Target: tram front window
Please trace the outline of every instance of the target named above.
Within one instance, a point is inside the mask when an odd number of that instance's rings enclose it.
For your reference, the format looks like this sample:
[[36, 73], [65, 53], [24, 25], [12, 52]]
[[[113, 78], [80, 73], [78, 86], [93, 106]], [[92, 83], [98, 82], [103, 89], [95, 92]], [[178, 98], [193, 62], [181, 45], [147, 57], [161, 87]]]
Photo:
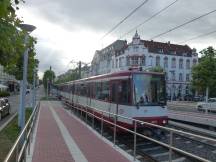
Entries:
[[133, 91], [134, 100], [134, 104], [137, 105], [137, 104], [141, 106], [146, 105], [150, 105], [154, 106], [159, 105], [164, 105], [166, 104], [165, 97], [165, 85], [164, 76], [158, 75], [139, 74], [134, 74], [133, 79], [133, 86], [134, 92]]

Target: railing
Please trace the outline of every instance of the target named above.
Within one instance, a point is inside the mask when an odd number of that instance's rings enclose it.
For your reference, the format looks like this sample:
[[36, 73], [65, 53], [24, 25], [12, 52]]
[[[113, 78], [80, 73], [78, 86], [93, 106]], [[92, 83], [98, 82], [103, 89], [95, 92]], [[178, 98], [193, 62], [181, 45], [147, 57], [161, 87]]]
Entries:
[[[103, 135], [104, 122], [110, 124], [114, 126], [113, 137], [113, 142], [115, 147], [116, 143], [116, 129], [119, 128], [124, 130], [134, 135], [134, 146], [133, 153], [134, 161], [136, 161], [136, 154], [137, 148], [136, 150], [137, 140], [136, 142], [137, 136], [138, 136], [158, 144], [169, 149], [169, 162], [172, 162], [172, 152], [174, 151], [178, 153], [182, 154], [186, 156], [202, 162], [212, 162], [209, 160], [201, 157], [191, 153], [185, 151], [181, 149], [177, 148], [173, 146], [173, 134], [182, 134], [195, 137], [202, 139], [207, 140], [214, 142], [216, 142], [216, 139], [206, 137], [199, 135], [194, 134], [187, 132], [166, 127], [146, 122], [127, 117], [112, 113], [101, 110], [94, 108], [91, 107], [92, 112], [89, 111], [89, 108], [86, 107], [85, 109], [77, 107], [78, 106], [72, 106], [72, 104], [68, 103], [66, 103], [67, 106], [71, 106], [82, 114], [82, 112], [85, 112], [85, 119], [87, 123], [87, 115], [93, 116], [92, 117], [92, 127], [94, 127], [94, 118], [101, 120], [101, 135]], [[170, 133], [169, 140], [169, 144], [159, 141], [150, 137], [144, 135], [137, 132], [137, 126], [138, 124], [145, 125], [162, 129], [169, 132]], [[131, 130], [126, 128], [119, 125], [117, 125], [117, 120], [116, 122], [117, 117], [120, 118], [129, 120], [133, 121], [134, 126], [134, 130]], [[105, 113], [106, 114], [114, 116], [114, 122], [109, 121], [104, 119], [104, 118]], [[100, 113], [100, 117], [95, 115], [94, 112]]]
[[17, 162], [26, 161], [26, 156], [27, 150], [29, 155], [30, 151], [30, 144], [32, 141], [33, 131], [35, 123], [35, 122], [38, 112], [40, 105], [40, 101], [35, 107], [23, 130], [21, 132], [5, 159], [4, 162]]

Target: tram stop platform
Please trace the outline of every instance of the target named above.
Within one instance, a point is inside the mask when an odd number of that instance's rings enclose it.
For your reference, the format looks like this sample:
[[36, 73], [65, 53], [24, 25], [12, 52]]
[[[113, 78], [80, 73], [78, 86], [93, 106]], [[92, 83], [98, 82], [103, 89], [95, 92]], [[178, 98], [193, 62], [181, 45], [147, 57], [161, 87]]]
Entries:
[[30, 154], [27, 158], [27, 162], [126, 162], [133, 161], [133, 158], [118, 147], [114, 147], [113, 144], [104, 138], [101, 137], [88, 126], [73, 114], [63, 108], [63, 106], [60, 102], [56, 101], [41, 101], [40, 108], [36, 125], [35, 130], [33, 136], [33, 145], [32, 143]]

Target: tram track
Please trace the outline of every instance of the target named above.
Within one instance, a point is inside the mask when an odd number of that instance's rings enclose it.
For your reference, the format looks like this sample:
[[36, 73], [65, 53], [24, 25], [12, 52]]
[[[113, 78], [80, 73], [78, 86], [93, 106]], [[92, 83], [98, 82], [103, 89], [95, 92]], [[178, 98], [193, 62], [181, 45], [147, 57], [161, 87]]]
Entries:
[[[201, 141], [195, 138], [189, 137], [187, 137], [182, 134], [174, 134], [173, 137], [173, 146], [175, 147], [194, 154], [207, 159], [210, 161], [216, 161], [216, 146], [206, 143], [206, 141]], [[169, 162], [169, 152], [170, 150], [166, 147], [145, 139], [141, 138], [142, 137], [137, 137], [137, 142], [136, 159], [137, 159], [142, 162], [150, 161], [151, 162]], [[129, 154], [133, 156], [134, 150], [133, 152], [134, 145], [133, 134], [132, 136], [129, 132], [124, 134], [117, 134], [116, 139], [116, 145], [124, 150]], [[194, 160], [192, 158], [182, 154], [176, 152], [176, 151], [172, 150], [172, 161], [175, 162], [193, 162]], [[101, 129], [101, 125], [99, 121], [94, 121], [94, 123], [92, 126], [93, 119], [94, 118], [88, 117], [87, 119], [87, 123], [91, 126], [99, 133]], [[113, 130], [104, 127], [103, 132], [103, 136], [107, 139], [111, 141], [114, 139]], [[169, 133], [165, 133], [163, 137], [159, 141], [166, 143], [164, 144], [169, 144], [169, 140], [170, 138]], [[79, 113], [79, 111], [75, 113], [73, 114], [75, 114], [83, 120], [84, 120], [85, 116], [84, 118], [85, 113]], [[158, 140], [157, 138], [153, 138], [153, 139]]]

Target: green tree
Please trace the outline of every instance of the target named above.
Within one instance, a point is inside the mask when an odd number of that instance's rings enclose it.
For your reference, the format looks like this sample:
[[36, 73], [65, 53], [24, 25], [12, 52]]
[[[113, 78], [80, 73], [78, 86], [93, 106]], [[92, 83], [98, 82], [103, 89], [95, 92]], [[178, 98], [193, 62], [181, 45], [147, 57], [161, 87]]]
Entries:
[[208, 47], [200, 52], [202, 55], [199, 61], [199, 64], [195, 65], [192, 69], [192, 84], [195, 89], [202, 92], [207, 91], [205, 92], [208, 99], [208, 95], [211, 97], [215, 97], [216, 95], [216, 55], [216, 50], [212, 47]]
[[43, 84], [46, 90], [47, 86], [47, 84], [50, 80], [50, 82], [54, 80], [55, 78], [55, 72], [51, 70], [47, 70], [44, 72], [43, 79]]
[[18, 8], [19, 1], [20, 2], [24, 0], [0, 0], [0, 59], [0, 64], [3, 65], [6, 72], [12, 75], [15, 75], [16, 79], [21, 80], [22, 76], [23, 62], [23, 54], [27, 46], [30, 50], [29, 51], [28, 73], [28, 81], [32, 83], [33, 77], [33, 69], [38, 67], [39, 62], [35, 57], [36, 54], [35, 49], [36, 39], [30, 36], [29, 41], [27, 45], [24, 43], [24, 40], [26, 33], [20, 29], [19, 28], [19, 24], [22, 23], [16, 15], [16, 11]]
[[164, 69], [162, 67], [158, 66], [154, 67], [153, 67], [149, 69], [149, 71], [154, 72], [164, 72]]

